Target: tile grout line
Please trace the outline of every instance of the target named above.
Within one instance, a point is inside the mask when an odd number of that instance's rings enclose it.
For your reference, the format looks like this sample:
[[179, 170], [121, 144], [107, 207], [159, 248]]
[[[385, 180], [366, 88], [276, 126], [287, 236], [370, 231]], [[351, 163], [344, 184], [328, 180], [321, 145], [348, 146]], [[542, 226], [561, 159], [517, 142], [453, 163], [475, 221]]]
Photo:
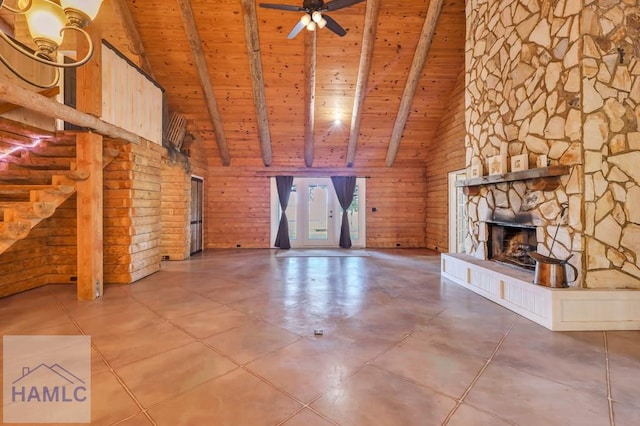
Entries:
[[441, 426], [446, 426], [463, 402], [466, 397], [493, 360], [494, 357], [499, 350], [510, 333], [518, 321], [518, 316], [515, 317], [511, 324], [496, 346], [496, 347], [480, 370], [476, 375], [462, 395], [456, 403], [456, 404], [444, 420]]
[[611, 426], [615, 426], [615, 419], [613, 407], [613, 403], [611, 389], [610, 364], [609, 360], [608, 341], [606, 331], [602, 331], [605, 356], [605, 367], [607, 390], [607, 396], [609, 413], [610, 423]]
[[[333, 424], [338, 425], [333, 420], [322, 413], [314, 409], [311, 404], [321, 398], [332, 390], [340, 386], [344, 381], [336, 385], [331, 387], [327, 390], [318, 394], [306, 403], [301, 400], [294, 395], [288, 392], [257, 373], [251, 370], [244, 363], [240, 368], [282, 393], [303, 405], [301, 408], [278, 424], [280, 426], [302, 411], [305, 407], [317, 415], [329, 421]], [[389, 345], [371, 358], [372, 359], [366, 361], [358, 368], [354, 370], [352, 374], [345, 378], [345, 381], [356, 375], [360, 371], [367, 366], [371, 365], [371, 362], [383, 354], [387, 352], [403, 342], [415, 332], [411, 331], [402, 337], [399, 341]], [[296, 343], [305, 337], [302, 335], [300, 339], [290, 344]]]
[[[370, 359], [364, 362], [360, 367], [355, 369], [345, 380], [336, 385], [333, 386], [324, 392], [322, 392], [305, 404], [303, 408], [305, 407], [321, 417], [326, 419], [338, 426], [333, 420], [311, 406], [311, 404], [323, 397], [330, 391], [339, 387], [345, 382], [356, 375], [359, 372], [369, 365], [374, 368], [378, 368], [372, 364], [373, 361], [402, 343], [415, 333], [415, 329], [405, 335], [398, 341], [388, 345], [387, 347], [376, 354]], [[278, 426], [282, 425], [284, 422], [278, 425]], [[269, 382], [269, 384], [274, 385]]]
[[[118, 381], [121, 386], [139, 408], [141, 413], [155, 426], [158, 424], [154, 421], [147, 412], [147, 411], [138, 400], [133, 393], [120, 377], [119, 377], [114, 369], [104, 355], [92, 341], [91, 346], [100, 357], [107, 367], [112, 376]], [[54, 295], [55, 299], [61, 307], [67, 317], [82, 334], [91, 338], [91, 336], [86, 334], [82, 328], [71, 315], [66, 306], [62, 302], [57, 295]], [[140, 413], [136, 413], [135, 415], [118, 421], [113, 424], [118, 424], [138, 415]]]

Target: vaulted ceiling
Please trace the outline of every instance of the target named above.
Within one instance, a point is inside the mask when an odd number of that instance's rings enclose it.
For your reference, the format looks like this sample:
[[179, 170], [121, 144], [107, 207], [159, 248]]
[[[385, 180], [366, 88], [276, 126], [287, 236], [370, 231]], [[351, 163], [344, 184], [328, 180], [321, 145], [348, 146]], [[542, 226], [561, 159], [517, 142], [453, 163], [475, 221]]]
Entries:
[[[464, 0], [369, 0], [329, 13], [347, 32], [342, 38], [325, 28], [314, 32], [304, 30], [291, 41], [286, 36], [304, 13], [263, 8], [252, 0], [105, 0], [98, 20], [104, 38], [148, 71], [166, 91], [169, 110], [185, 115], [189, 130], [206, 149], [209, 165], [312, 167], [378, 167], [422, 164], [433, 145], [434, 136], [456, 81], [463, 69], [465, 28]], [[270, 2], [301, 6], [303, 0], [270, 0]]]

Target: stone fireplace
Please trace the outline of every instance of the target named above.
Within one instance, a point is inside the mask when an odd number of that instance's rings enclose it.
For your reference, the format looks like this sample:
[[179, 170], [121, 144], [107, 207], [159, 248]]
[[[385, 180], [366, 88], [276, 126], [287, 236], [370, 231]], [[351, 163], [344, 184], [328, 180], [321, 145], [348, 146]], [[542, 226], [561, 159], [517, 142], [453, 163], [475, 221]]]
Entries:
[[[467, 197], [468, 233], [464, 249], [476, 258], [485, 260], [496, 255], [491, 223], [498, 216], [514, 218], [521, 214], [529, 214], [536, 233], [535, 245], [539, 254], [567, 260], [580, 271], [575, 287], [608, 289], [623, 288], [640, 289], [640, 170], [640, 62], [640, 8], [636, 2], [565, 0], [555, 2], [541, 1], [468, 0], [466, 4], [467, 38], [466, 50], [465, 139], [467, 168], [470, 178], [479, 169], [480, 177]], [[528, 159], [529, 171], [565, 168], [553, 177], [541, 177], [507, 169], [509, 163], [515, 156]], [[494, 157], [501, 157], [502, 171], [489, 177], [489, 163], [496, 164]], [[533, 239], [528, 236], [523, 244], [514, 240], [514, 251], [520, 255], [518, 244], [533, 245]], [[559, 215], [566, 204], [566, 215]]]
[[[640, 8], [636, 1], [538, 0], [466, 0], [465, 91], [465, 143], [468, 180], [462, 184], [467, 195], [467, 223], [466, 254], [442, 254], [442, 274], [453, 281], [553, 330], [589, 330], [640, 329], [640, 166]], [[510, 250], [509, 257], [521, 259], [523, 252], [535, 244], [538, 254], [558, 259], [567, 259], [580, 273], [572, 288], [555, 289], [533, 284], [533, 273], [488, 261], [489, 257], [500, 256]], [[530, 218], [525, 236], [517, 227], [524, 214]], [[528, 167], [509, 170], [508, 163], [514, 159]], [[501, 230], [494, 230], [495, 221], [511, 224]], [[496, 249], [498, 238], [503, 248]]]

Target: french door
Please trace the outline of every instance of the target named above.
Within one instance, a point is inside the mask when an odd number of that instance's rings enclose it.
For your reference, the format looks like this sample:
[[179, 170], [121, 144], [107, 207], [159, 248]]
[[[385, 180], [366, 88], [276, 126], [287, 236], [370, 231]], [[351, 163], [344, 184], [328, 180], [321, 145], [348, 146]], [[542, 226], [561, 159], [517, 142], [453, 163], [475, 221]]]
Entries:
[[191, 179], [191, 202], [190, 233], [191, 237], [190, 250], [191, 255], [202, 251], [203, 247], [203, 181], [201, 178], [193, 177]]
[[[342, 216], [342, 210], [330, 178], [295, 178], [293, 184], [288, 205], [286, 211], [289, 227], [289, 235], [292, 248], [338, 247], [339, 241]], [[365, 247], [365, 231], [364, 202], [365, 180], [358, 178], [353, 202], [348, 211], [352, 244], [356, 247]], [[274, 177], [271, 185], [272, 213], [271, 228], [273, 241], [277, 232], [281, 213]]]
[[449, 253], [465, 253], [465, 242], [467, 227], [466, 225], [467, 219], [465, 211], [466, 205], [466, 198], [463, 192], [463, 188], [456, 186], [456, 182], [467, 179], [466, 170], [460, 170], [459, 171], [449, 172], [448, 176], [449, 222]]

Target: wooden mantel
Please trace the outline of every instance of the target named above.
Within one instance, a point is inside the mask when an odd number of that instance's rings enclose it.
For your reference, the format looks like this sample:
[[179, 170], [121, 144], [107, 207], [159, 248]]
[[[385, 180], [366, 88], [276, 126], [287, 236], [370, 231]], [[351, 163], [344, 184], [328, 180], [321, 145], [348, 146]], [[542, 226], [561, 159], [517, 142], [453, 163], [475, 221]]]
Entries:
[[535, 187], [540, 190], [552, 190], [556, 188], [559, 182], [557, 178], [560, 176], [569, 174], [570, 167], [565, 165], [558, 165], [554, 166], [546, 167], [500, 174], [491, 175], [468, 179], [456, 182], [456, 187], [465, 187], [465, 195], [477, 195], [481, 186], [509, 182], [531, 180], [536, 180]]

